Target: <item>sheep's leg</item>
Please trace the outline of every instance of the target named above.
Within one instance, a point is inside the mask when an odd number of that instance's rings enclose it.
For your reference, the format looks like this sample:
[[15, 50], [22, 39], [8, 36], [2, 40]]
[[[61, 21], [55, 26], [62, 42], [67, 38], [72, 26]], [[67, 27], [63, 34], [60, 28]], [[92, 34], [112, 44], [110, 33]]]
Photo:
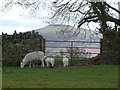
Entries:
[[62, 65], [65, 67], [66, 65], [67, 64]]
[[67, 64], [66, 66], [68, 66], [68, 61]]
[[41, 63], [41, 68], [43, 66]]
[[54, 67], [54, 63], [52, 63], [52, 67]]
[[49, 63], [47, 61], [47, 67], [49, 67]]
[[67, 63], [65, 63], [65, 68], [67, 65]]
[[56, 62], [52, 62], [52, 67], [54, 67], [55, 63]]
[[68, 63], [67, 66], [68, 68]]
[[65, 64], [65, 68], [67, 66], [66, 62]]
[[36, 65], [32, 64], [33, 67], [36, 67], [34, 66]]
[[29, 68], [31, 68], [31, 63], [29, 63]]
[[42, 59], [42, 67], [45, 67], [44, 62]]

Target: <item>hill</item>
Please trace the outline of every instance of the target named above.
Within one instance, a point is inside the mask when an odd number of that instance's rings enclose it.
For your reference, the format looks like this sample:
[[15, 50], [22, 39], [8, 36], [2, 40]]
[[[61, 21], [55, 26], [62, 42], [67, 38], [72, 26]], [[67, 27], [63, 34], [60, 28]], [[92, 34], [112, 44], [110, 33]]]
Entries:
[[44, 38], [46, 38], [48, 40], [98, 40], [103, 37], [102, 36], [100, 33], [96, 34], [95, 32], [89, 30], [83, 29], [82, 28], [78, 30], [77, 29], [77, 28], [67, 25], [49, 25], [42, 28], [38, 29], [35, 30], [36, 33], [37, 31], [39, 34], [44, 36]]
[[[60, 40], [65, 41], [72, 41], [70, 40], [77, 41], [100, 41], [100, 38], [103, 36], [100, 34], [101, 33], [97, 34], [95, 32], [84, 29], [80, 29], [78, 30], [74, 27], [67, 25], [49, 25], [42, 28], [34, 30], [36, 31], [34, 32], [36, 32], [40, 33], [38, 34], [41, 35], [47, 40], [53, 40], [62, 41]], [[99, 49], [100, 45], [99, 43], [83, 43], [85, 44], [81, 43], [76, 43], [75, 42], [74, 47], [80, 46], [85, 47], [98, 47]], [[53, 42], [51, 43], [46, 43], [47, 46], [70, 46], [70, 43]], [[85, 49], [86, 51], [94, 53], [94, 52], [99, 53], [100, 51], [101, 50], [93, 49]], [[56, 48], [57, 49], [49, 48], [50, 49], [46, 48], [46, 51], [53, 51], [53, 52], [57, 51], [61, 51], [61, 49], [59, 48], [60, 49]], [[65, 49], [62, 49], [62, 51], [65, 51]], [[95, 56], [97, 55], [92, 55]]]

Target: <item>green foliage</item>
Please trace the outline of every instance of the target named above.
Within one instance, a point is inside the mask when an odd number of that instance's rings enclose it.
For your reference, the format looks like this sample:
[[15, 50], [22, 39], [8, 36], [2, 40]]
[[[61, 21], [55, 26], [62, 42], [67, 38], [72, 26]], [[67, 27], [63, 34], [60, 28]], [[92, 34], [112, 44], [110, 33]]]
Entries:
[[9, 61], [6, 60], [3, 64], [3, 66], [20, 66], [20, 63], [17, 61], [7, 60]]
[[2, 37], [2, 53], [3, 61], [3, 65], [12, 66], [18, 65], [19, 62], [20, 64], [20, 62], [24, 57], [26, 54], [32, 51], [36, 51], [37, 50], [42, 51], [44, 50], [44, 46], [41, 46], [45, 44], [41, 44], [45, 42], [42, 42], [46, 40], [40, 35], [37, 35], [39, 34], [34, 32], [34, 33], [29, 32], [16, 34], [18, 33], [15, 31], [13, 35], [4, 34], [3, 32]]
[[103, 58], [102, 63], [107, 64], [120, 64], [119, 59], [120, 61], [119, 51], [120, 53], [120, 34], [119, 30], [118, 32], [114, 30], [106, 30], [105, 34], [104, 32], [104, 37], [102, 41], [103, 41], [103, 54], [102, 58], [103, 56], [102, 60]]

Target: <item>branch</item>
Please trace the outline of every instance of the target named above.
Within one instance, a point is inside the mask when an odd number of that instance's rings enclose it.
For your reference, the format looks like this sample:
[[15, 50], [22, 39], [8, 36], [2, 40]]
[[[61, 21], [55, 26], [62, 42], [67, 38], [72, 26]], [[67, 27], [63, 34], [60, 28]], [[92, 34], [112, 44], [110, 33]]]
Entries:
[[[78, 24], [78, 28], [83, 24], [86, 22], [92, 22], [90, 21], [96, 22], [98, 22], [96, 21], [101, 19], [97, 18], [99, 16], [95, 15], [93, 16], [91, 16], [84, 18], [78, 22], [79, 26]], [[95, 19], [96, 18], [98, 19]]]
[[117, 19], [109, 15], [108, 15], [106, 19], [106, 21], [114, 22], [115, 23], [120, 26], [120, 19]]
[[5, 12], [5, 10], [8, 10], [12, 8], [13, 4], [13, 2], [11, 1], [7, 3], [5, 3], [5, 4], [1, 10], [1, 11]]
[[111, 6], [105, 2], [105, 6], [106, 5], [110, 8], [114, 10], [120, 14], [120, 11], [115, 8]]

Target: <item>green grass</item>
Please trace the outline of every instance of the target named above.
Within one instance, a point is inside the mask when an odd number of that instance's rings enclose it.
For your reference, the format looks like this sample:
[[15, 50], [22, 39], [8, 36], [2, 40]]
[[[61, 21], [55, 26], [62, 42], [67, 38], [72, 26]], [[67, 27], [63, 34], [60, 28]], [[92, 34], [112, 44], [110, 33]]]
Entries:
[[38, 67], [30, 68], [26, 67], [22, 69], [19, 67], [3, 67], [3, 74], [2, 78], [3, 80], [2, 84], [3, 88], [117, 88], [118, 86], [118, 66], [116, 65], [98, 65], [96, 66], [76, 66], [64, 67], [46, 68]]

